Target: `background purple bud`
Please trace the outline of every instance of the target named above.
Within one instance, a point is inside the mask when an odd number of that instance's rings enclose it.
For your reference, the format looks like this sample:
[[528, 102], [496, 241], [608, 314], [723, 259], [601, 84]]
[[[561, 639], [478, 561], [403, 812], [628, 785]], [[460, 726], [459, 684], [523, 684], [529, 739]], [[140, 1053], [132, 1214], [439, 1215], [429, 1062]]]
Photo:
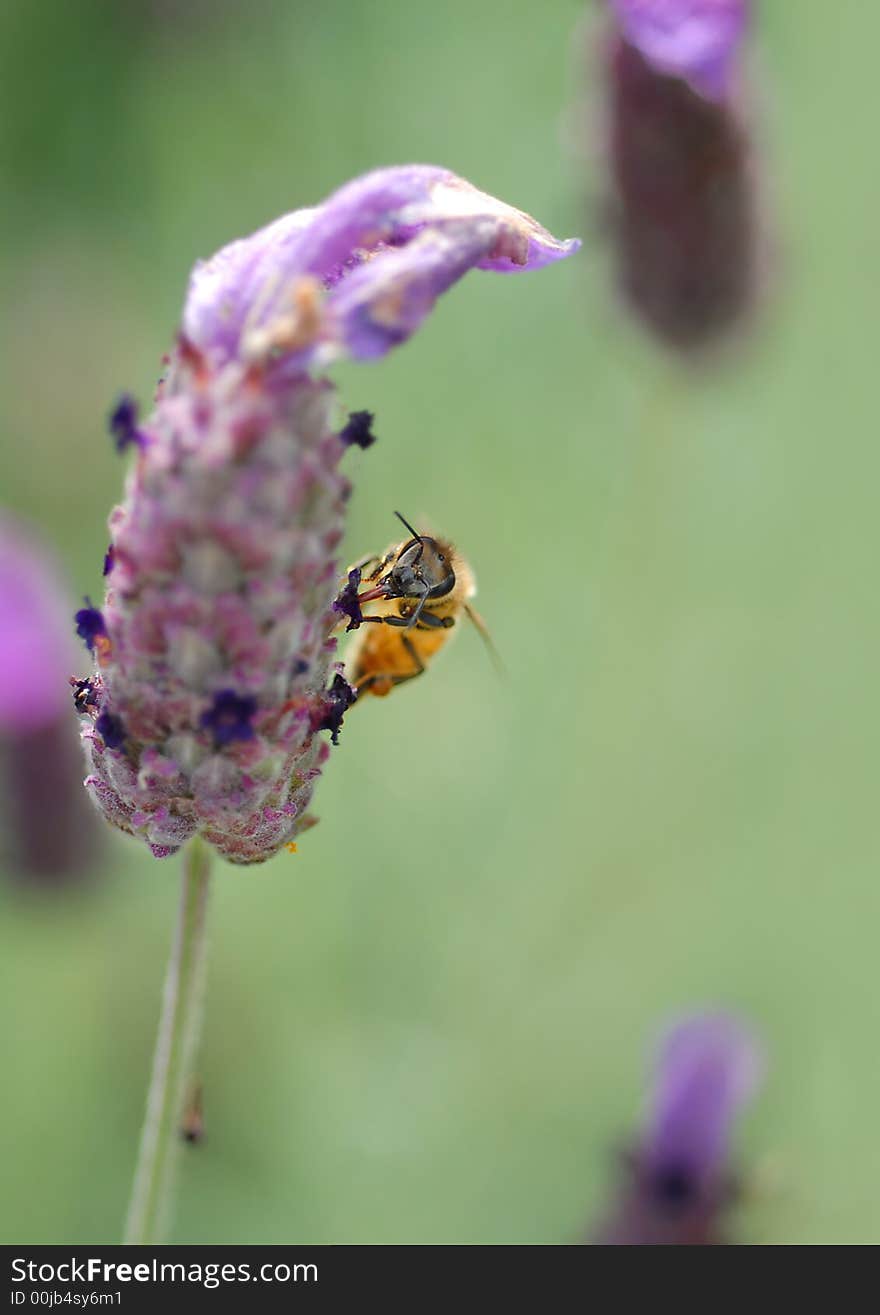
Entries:
[[729, 1164], [731, 1139], [736, 1116], [757, 1092], [763, 1070], [762, 1055], [752, 1035], [738, 1019], [725, 1014], [705, 1014], [686, 1019], [668, 1033], [658, 1050], [642, 1136], [628, 1153], [617, 1202], [598, 1240], [607, 1244], [628, 1245], [672, 1244], [677, 1245], [712, 1244], [724, 1241], [723, 1215], [733, 1193], [733, 1179]]
[[97, 827], [82, 790], [75, 734], [70, 721], [70, 673], [79, 659], [70, 624], [71, 605], [52, 556], [32, 531], [0, 512], [0, 756], [2, 839], [3, 857], [14, 874], [31, 882], [62, 881], [81, 874], [97, 851]]
[[723, 1171], [728, 1154], [733, 1121], [740, 1108], [756, 1094], [762, 1071], [762, 1062], [755, 1040], [741, 1022], [731, 1016], [722, 1014], [691, 1017], [672, 1029], [664, 1039], [658, 1051], [648, 1121], [646, 1147], [649, 1158], [656, 1164], [678, 1163], [698, 1177], [708, 1180]]
[[745, 25], [744, 5], [727, 0], [650, 3], [645, 0], [618, 0], [611, 6], [621, 26], [604, 39], [608, 163], [608, 209], [621, 293], [648, 329], [673, 349], [687, 354], [709, 346], [744, 320], [757, 295], [759, 233], [752, 147], [746, 125], [737, 69], [740, 41]]
[[60, 582], [58, 569], [46, 548], [39, 543], [34, 533], [4, 513], [0, 513], [0, 724], [8, 731], [24, 732], [45, 727], [69, 709], [67, 679], [77, 658], [77, 648], [71, 636], [69, 600]]
[[748, 0], [609, 0], [625, 41], [638, 51], [655, 71], [686, 81], [697, 93], [719, 101], [725, 96], [735, 72], [736, 54], [748, 24], [749, 12]]

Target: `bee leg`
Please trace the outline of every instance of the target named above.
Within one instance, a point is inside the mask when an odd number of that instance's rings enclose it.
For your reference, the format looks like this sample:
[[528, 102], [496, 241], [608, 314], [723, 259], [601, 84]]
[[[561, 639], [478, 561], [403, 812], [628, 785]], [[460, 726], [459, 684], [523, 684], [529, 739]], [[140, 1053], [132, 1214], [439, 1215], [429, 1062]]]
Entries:
[[411, 618], [409, 618], [393, 615], [389, 616], [364, 616], [361, 623], [373, 623], [408, 629], [412, 625]]
[[[455, 623], [454, 617], [438, 617], [431, 613], [424, 611], [418, 618], [417, 627], [428, 628], [438, 628], [447, 629], [452, 627]], [[394, 627], [410, 629], [413, 624], [413, 617], [393, 616], [367, 616], [363, 618], [363, 623], [375, 623], [387, 625]]]
[[419, 625], [428, 628], [439, 628], [448, 629], [455, 625], [455, 619], [450, 616], [439, 617], [428, 611], [424, 611], [419, 619]]
[[382, 555], [371, 555], [356, 563], [354, 569], [361, 569], [363, 582], [372, 582], [378, 579], [391, 564], [395, 556], [394, 552], [387, 552]]
[[[407, 637], [403, 637], [402, 642], [415, 667], [413, 671], [405, 673], [373, 673], [357, 686], [358, 696], [367, 691], [375, 684], [386, 683], [395, 686], [415, 678], [423, 673], [426, 668], [411, 640]], [[374, 618], [380, 620], [383, 618]]]
[[352, 565], [348, 570], [357, 570], [362, 573], [362, 577], [368, 580], [373, 580], [378, 572], [374, 570], [372, 574], [364, 575], [364, 573], [368, 567], [374, 568], [382, 564], [383, 559], [376, 555], [370, 555]]
[[407, 637], [403, 637], [402, 642], [413, 662], [415, 670], [408, 674], [398, 675], [395, 680], [395, 683], [399, 683], [415, 677], [422, 674], [426, 668], [412, 640]]

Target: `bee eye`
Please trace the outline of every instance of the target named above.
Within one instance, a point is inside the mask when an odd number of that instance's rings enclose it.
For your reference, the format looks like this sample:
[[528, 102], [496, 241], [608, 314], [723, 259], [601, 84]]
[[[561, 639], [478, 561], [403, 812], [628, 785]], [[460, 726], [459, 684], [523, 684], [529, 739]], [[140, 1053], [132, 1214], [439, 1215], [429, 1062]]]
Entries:
[[438, 558], [439, 562], [445, 562], [445, 558], [442, 554], [438, 554]]

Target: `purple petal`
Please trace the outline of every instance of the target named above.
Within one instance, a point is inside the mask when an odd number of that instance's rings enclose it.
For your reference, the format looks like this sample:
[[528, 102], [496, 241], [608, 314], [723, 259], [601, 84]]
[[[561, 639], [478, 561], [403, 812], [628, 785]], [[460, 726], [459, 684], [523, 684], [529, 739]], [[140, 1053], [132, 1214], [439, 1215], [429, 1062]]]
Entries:
[[323, 365], [343, 355], [365, 358], [378, 356], [409, 337], [442, 293], [472, 267], [507, 273], [538, 268], [573, 253], [580, 243], [558, 241], [531, 217], [482, 192], [450, 172], [433, 166], [407, 166], [378, 170], [347, 184], [315, 210], [299, 211], [225, 248], [193, 271], [183, 319], [183, 333], [199, 347], [222, 359], [242, 355], [255, 360], [278, 354], [300, 366]]
[[675, 1027], [662, 1042], [656, 1067], [654, 1091], [645, 1148], [649, 1162], [656, 1166], [677, 1166], [701, 1177], [710, 1178], [724, 1166], [733, 1119], [742, 1105], [754, 1095], [761, 1079], [762, 1065], [759, 1049], [746, 1028], [732, 1016], [720, 1015], [694, 1016]]
[[451, 175], [440, 167], [415, 165], [380, 169], [355, 179], [339, 188], [315, 213], [315, 219], [300, 242], [298, 272], [312, 274], [321, 279], [331, 276], [357, 251], [373, 251], [381, 244], [393, 243], [400, 233], [400, 213], [410, 206], [429, 203], [433, 188]]
[[235, 354], [248, 312], [257, 305], [258, 295], [265, 290], [274, 271], [292, 263], [290, 256], [303, 230], [308, 227], [317, 211], [302, 209], [285, 215], [248, 237], [234, 241], [221, 249], [207, 261], [198, 261], [191, 274], [183, 317], [183, 332], [195, 344], [206, 349], [212, 348], [227, 357]]
[[382, 259], [368, 262], [349, 275], [329, 296], [327, 306], [333, 340], [343, 345], [345, 354], [361, 360], [379, 357], [408, 338], [432, 309], [438, 296], [487, 256], [496, 239], [496, 228], [487, 220], [467, 223], [452, 221], [445, 227], [436, 226], [424, 229], [403, 248], [389, 251]]
[[696, 92], [711, 100], [722, 100], [728, 92], [737, 50], [749, 18], [748, 0], [609, 0], [625, 39], [658, 71], [687, 81]]

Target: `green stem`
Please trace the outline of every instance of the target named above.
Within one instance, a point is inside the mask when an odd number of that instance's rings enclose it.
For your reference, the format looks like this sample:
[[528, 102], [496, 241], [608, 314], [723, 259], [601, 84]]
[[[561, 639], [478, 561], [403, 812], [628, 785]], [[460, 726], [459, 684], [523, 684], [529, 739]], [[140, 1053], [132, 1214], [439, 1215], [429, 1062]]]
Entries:
[[197, 837], [184, 850], [183, 888], [174, 942], [166, 976], [161, 1017], [134, 1184], [125, 1231], [126, 1244], [157, 1244], [169, 1220], [183, 1111], [192, 1077], [202, 1018], [207, 939], [206, 932], [206, 911], [210, 867], [209, 850]]

